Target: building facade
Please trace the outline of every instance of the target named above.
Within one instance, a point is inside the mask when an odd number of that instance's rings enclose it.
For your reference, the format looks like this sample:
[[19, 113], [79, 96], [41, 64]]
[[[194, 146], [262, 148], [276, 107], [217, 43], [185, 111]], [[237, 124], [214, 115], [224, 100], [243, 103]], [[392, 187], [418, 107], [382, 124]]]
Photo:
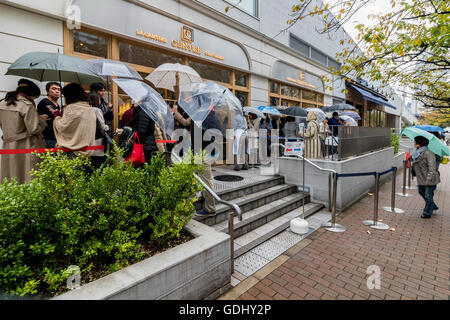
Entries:
[[[364, 104], [345, 93], [346, 85], [342, 79], [334, 79], [328, 68], [332, 66], [338, 69], [339, 65], [334, 58], [337, 51], [344, 50], [338, 40], [349, 40], [350, 36], [341, 29], [334, 37], [318, 34], [315, 29], [321, 26], [317, 17], [308, 17], [300, 23], [288, 29], [287, 21], [292, 8], [292, 1], [243, 0], [240, 5], [226, 12], [225, 8], [235, 1], [217, 0], [54, 0], [0, 0], [0, 43], [4, 49], [0, 53], [0, 71], [4, 74], [11, 63], [23, 54], [33, 51], [62, 52], [85, 59], [104, 58], [119, 60], [131, 64], [144, 78], [162, 63], [176, 62], [192, 66], [203, 78], [215, 81], [229, 88], [241, 101], [244, 106], [268, 105], [286, 107], [295, 105], [303, 107], [318, 107], [355, 100], [354, 104]], [[111, 92], [116, 116], [114, 122], [116, 126], [123, 111], [120, 107], [129, 98], [113, 83]], [[17, 77], [2, 76], [0, 82], [0, 97], [16, 87]], [[170, 90], [160, 90], [161, 94], [168, 101], [177, 99]], [[333, 90], [326, 89], [322, 79], [325, 75], [333, 80]], [[373, 106], [385, 113], [393, 112], [382, 106]], [[395, 121], [389, 121], [390, 126], [395, 126]]]

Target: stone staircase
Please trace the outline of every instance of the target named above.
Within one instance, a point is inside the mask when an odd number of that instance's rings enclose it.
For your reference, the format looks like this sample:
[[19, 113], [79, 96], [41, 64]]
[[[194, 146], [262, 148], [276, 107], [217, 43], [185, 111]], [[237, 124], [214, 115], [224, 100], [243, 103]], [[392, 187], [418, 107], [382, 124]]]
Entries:
[[[240, 256], [287, 229], [290, 225], [290, 220], [298, 216], [302, 213], [303, 201], [303, 193], [299, 192], [297, 186], [293, 185], [285, 184], [283, 177], [277, 176], [272, 176], [258, 181], [217, 192], [221, 199], [235, 203], [241, 208], [243, 215], [241, 222], [236, 216], [234, 219], [235, 259]], [[200, 222], [212, 227], [217, 230], [228, 233], [228, 221], [230, 208], [221, 204], [216, 204], [216, 215], [207, 217], [194, 217], [194, 219]], [[314, 214], [322, 209], [323, 205], [310, 203], [310, 195], [305, 193], [305, 218]], [[203, 206], [204, 201], [201, 196], [199, 200], [195, 205], [197, 210], [201, 210]]]

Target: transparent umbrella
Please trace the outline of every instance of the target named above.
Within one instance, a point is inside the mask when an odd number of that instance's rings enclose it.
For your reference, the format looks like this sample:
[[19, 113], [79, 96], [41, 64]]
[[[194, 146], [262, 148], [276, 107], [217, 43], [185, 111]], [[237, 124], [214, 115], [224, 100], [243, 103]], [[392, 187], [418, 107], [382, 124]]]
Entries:
[[345, 121], [346, 123], [350, 123], [350, 126], [358, 126], [357, 122], [351, 117], [347, 115], [338, 116], [341, 117], [339, 118]]
[[164, 88], [173, 91], [176, 84], [176, 80], [175, 75], [177, 72], [179, 75], [179, 86], [197, 82], [202, 82], [200, 75], [192, 68], [188, 66], [177, 63], [176, 64], [166, 63], [156, 68], [150, 75], [146, 77], [146, 80], [151, 81], [156, 88]]
[[139, 80], [143, 80], [139, 73], [131, 67], [124, 63], [119, 61], [106, 59], [91, 59], [87, 60], [92, 66], [95, 72], [99, 75], [103, 77], [115, 77], [133, 79]]
[[146, 114], [158, 124], [161, 129], [165, 130], [166, 136], [171, 139], [174, 129], [174, 123], [173, 116], [166, 103], [159, 93], [145, 83], [141, 81], [130, 79], [112, 79], [126, 94], [138, 104]]
[[243, 110], [245, 114], [253, 113], [254, 114], [261, 118], [264, 118], [265, 116], [263, 112], [259, 110], [255, 107], [244, 107]]
[[325, 121], [326, 116], [325, 112], [322, 109], [318, 108], [306, 108], [307, 112], [314, 111], [317, 113], [318, 117], [318, 122], [321, 123], [324, 119]]
[[243, 116], [242, 107], [239, 100], [229, 89], [211, 81], [196, 83], [191, 83], [180, 86], [180, 93], [178, 103], [194, 122], [197, 126], [205, 130], [212, 129], [218, 129], [226, 137], [226, 129], [238, 129], [234, 126], [241, 126], [242, 122], [239, 119], [235, 120], [235, 117]]

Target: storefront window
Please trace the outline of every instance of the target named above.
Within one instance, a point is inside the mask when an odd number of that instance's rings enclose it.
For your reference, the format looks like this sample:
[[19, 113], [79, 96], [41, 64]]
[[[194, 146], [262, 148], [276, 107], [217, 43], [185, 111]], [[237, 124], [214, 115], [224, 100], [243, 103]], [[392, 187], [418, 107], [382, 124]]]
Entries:
[[230, 83], [231, 81], [231, 71], [225, 69], [221, 69], [212, 65], [202, 63], [194, 61], [189, 61], [190, 66], [199, 73], [199, 74], [202, 78], [214, 81], [226, 83]]
[[152, 50], [147, 48], [124, 42], [119, 42], [119, 48], [120, 60], [126, 62], [149, 67], [155, 68], [164, 63], [181, 63], [183, 58]]
[[107, 58], [107, 39], [101, 36], [75, 30], [73, 32], [73, 41], [74, 51], [80, 53], [96, 56], [104, 58]]
[[320, 94], [317, 94], [318, 100], [317, 99], [318, 103], [319, 103], [323, 104], [324, 102], [324, 95]]
[[240, 101], [242, 106], [248, 106], [248, 92], [236, 91], [235, 90], [235, 95]]
[[290, 87], [290, 92], [289, 96], [297, 98], [300, 98], [300, 89], [294, 87]]
[[270, 97], [270, 106], [278, 106], [279, 104], [279, 99], [274, 97]]
[[270, 82], [270, 92], [273, 93], [278, 94], [279, 84], [279, 83], [271, 81]]
[[247, 87], [247, 75], [236, 72], [235, 75], [235, 85], [245, 87]]
[[301, 97], [305, 100], [314, 101], [316, 101], [316, 98], [317, 94], [313, 92], [305, 90], [301, 90], [303, 91], [303, 96]]
[[290, 96], [290, 86], [285, 85], [281, 85], [281, 95], [286, 96]]
[[302, 105], [303, 108], [316, 108], [316, 105], [309, 103], [307, 103], [303, 102]]

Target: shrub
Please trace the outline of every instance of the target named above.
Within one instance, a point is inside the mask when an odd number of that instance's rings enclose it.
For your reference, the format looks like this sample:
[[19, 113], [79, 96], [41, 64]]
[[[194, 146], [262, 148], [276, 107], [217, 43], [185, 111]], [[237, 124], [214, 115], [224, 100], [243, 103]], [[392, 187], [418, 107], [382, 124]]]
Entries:
[[395, 154], [398, 153], [400, 145], [400, 136], [394, 133], [393, 129], [391, 133], [391, 146], [395, 148], [394, 149]]
[[180, 163], [165, 168], [163, 156], [159, 154], [152, 159], [152, 164], [137, 168], [121, 160], [122, 152], [115, 147], [114, 155], [109, 157], [108, 164], [92, 172], [87, 158], [81, 157], [70, 159], [64, 154], [60, 153], [55, 156], [49, 154], [41, 155], [42, 160], [37, 171], [33, 173], [35, 180], [19, 186], [16, 182], [4, 182], [0, 187], [0, 288], [8, 295], [31, 295], [36, 294], [51, 295], [62, 292], [69, 275], [67, 268], [71, 265], [80, 266], [82, 276], [97, 270], [115, 271], [140, 260], [145, 255], [141, 247], [152, 239], [161, 244], [179, 235], [182, 228], [192, 217], [196, 193], [201, 189], [194, 177], [194, 171], [202, 169], [192, 163]]

